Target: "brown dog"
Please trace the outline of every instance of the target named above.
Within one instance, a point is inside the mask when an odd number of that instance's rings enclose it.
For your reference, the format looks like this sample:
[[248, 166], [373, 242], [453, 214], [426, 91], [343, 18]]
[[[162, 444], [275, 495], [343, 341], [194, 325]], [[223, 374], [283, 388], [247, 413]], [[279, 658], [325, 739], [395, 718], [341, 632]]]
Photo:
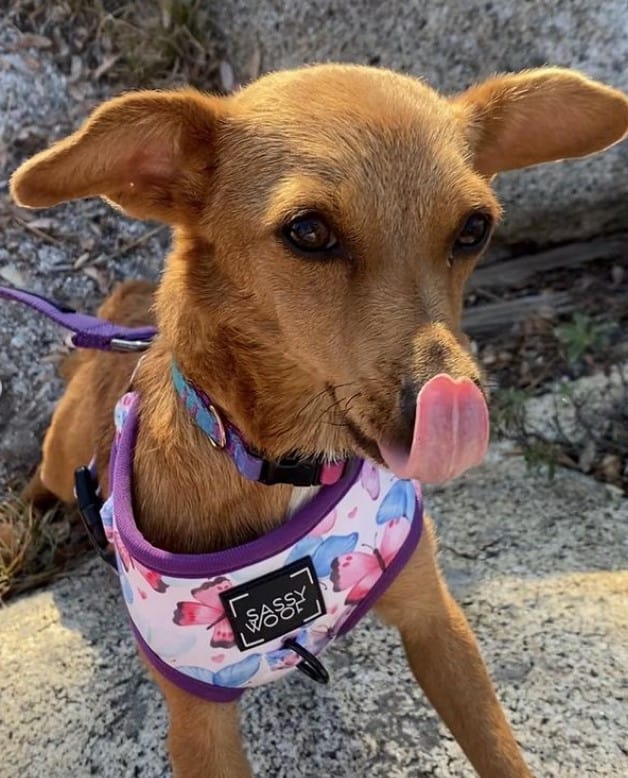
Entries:
[[[134, 459], [134, 500], [141, 531], [153, 544], [174, 552], [208, 552], [254, 538], [278, 525], [301, 496], [284, 484], [268, 487], [245, 480], [196, 427], [176, 397], [168, 371], [173, 355], [189, 379], [208, 393], [254, 448], [275, 459], [292, 452], [340, 457], [356, 454], [378, 460], [391, 440], [400, 448], [411, 445], [417, 391], [437, 373], [483, 380], [460, 329], [463, 288], [500, 213], [489, 182], [500, 171], [596, 152], [622, 139], [628, 128], [628, 100], [620, 93], [567, 70], [544, 69], [493, 78], [451, 99], [440, 96], [416, 79], [374, 69], [331, 65], [269, 75], [231, 97], [212, 97], [192, 91], [138, 93], [111, 100], [98, 109], [81, 130], [24, 164], [12, 178], [12, 192], [19, 204], [38, 208], [81, 197], [102, 196], [135, 217], [162, 220], [174, 226], [174, 246], [158, 290], [140, 281], [121, 286], [102, 307], [102, 316], [133, 325], [156, 320], [160, 333], [137, 369], [133, 384], [141, 396], [141, 421]], [[481, 776], [528, 776], [529, 772], [493, 691], [469, 625], [449, 594], [436, 565], [434, 531], [429, 523], [415, 555], [376, 605], [379, 616], [399, 629], [415, 677]], [[36, 501], [50, 495], [73, 501], [73, 470], [96, 454], [105, 495], [114, 403], [126, 388], [137, 362], [136, 356], [87, 353], [70, 360], [71, 379], [46, 436], [41, 467], [27, 492]], [[170, 710], [169, 748], [178, 776], [243, 776], [251, 774], [239, 737], [236, 705], [201, 702], [155, 673]]]

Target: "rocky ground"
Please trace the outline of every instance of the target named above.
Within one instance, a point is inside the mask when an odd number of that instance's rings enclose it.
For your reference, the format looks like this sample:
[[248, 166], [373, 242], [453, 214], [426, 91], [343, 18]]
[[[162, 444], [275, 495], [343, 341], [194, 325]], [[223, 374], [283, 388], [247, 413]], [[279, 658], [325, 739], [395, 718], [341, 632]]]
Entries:
[[[625, 570], [628, 509], [617, 491], [578, 474], [560, 471], [552, 483], [542, 474], [532, 475], [514, 452], [498, 447], [483, 468], [428, 496], [428, 506], [439, 526], [444, 570], [477, 635], [502, 700], [536, 776], [544, 778], [580, 778], [599, 775], [621, 778], [628, 773], [626, 679], [628, 668], [628, 575]], [[166, 716], [163, 703], [136, 656], [114, 578], [101, 562], [93, 560], [48, 589], [20, 598], [0, 612], [1, 778], [78, 775], [159, 777], [167, 773], [165, 747]], [[323, 688], [297, 676], [246, 694], [243, 706], [243, 730], [255, 774], [260, 777], [317, 778], [324, 775], [408, 778], [472, 776], [472, 771], [414, 683], [395, 634], [371, 618], [325, 655], [333, 683]]]

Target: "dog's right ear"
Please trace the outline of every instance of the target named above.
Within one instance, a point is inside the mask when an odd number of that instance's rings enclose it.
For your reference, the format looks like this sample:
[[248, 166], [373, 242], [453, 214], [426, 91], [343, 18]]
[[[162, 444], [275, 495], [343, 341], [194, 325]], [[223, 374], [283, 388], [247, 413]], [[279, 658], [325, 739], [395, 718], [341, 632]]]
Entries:
[[131, 215], [143, 219], [155, 219], [169, 223], [183, 223], [197, 216], [205, 198], [214, 157], [216, 126], [222, 107], [222, 98], [203, 95], [193, 90], [169, 92], [137, 92], [108, 101], [97, 109], [80, 130], [30, 159], [15, 172], [11, 180], [11, 192], [18, 205], [30, 207], [48, 207], [63, 201], [101, 195]]

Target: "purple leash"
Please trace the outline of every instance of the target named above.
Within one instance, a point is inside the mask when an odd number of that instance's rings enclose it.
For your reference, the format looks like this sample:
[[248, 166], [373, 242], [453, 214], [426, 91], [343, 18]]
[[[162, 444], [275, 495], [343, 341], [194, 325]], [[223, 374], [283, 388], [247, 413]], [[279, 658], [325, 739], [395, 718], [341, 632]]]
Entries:
[[56, 323], [72, 332], [70, 339], [71, 344], [76, 347], [108, 351], [129, 352], [144, 351], [149, 347], [157, 329], [149, 326], [132, 328], [117, 324], [97, 317], [76, 312], [74, 309], [62, 305], [37, 294], [23, 290], [0, 286], [0, 298], [24, 304], [41, 313]]
[[[172, 368], [173, 384], [179, 396], [194, 420], [205, 433], [216, 448], [224, 449], [234, 462], [239, 472], [248, 479], [266, 484], [287, 483], [295, 486], [330, 485], [339, 481], [347, 472], [350, 460], [328, 462], [320, 458], [285, 457], [277, 461], [266, 460], [248, 447], [241, 434], [233, 425], [223, 421], [209, 399], [184, 378], [174, 362]], [[0, 298], [24, 304], [72, 332], [70, 342], [73, 347], [120, 352], [135, 352], [146, 351], [158, 331], [153, 327], [126, 327], [94, 316], [78, 313], [73, 309], [31, 292], [0, 286]]]

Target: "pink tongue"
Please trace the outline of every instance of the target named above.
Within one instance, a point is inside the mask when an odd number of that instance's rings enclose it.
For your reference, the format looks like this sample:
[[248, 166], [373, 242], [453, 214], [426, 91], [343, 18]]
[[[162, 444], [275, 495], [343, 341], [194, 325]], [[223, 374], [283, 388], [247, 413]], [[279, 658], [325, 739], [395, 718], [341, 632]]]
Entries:
[[427, 483], [440, 483], [457, 477], [469, 468], [480, 464], [486, 455], [489, 436], [489, 423], [488, 410], [482, 393], [473, 381], [467, 378], [456, 380], [446, 374], [439, 374], [428, 381], [418, 394], [415, 424], [412, 443], [409, 454], [396, 447], [380, 444], [380, 450], [383, 458], [392, 471], [401, 478], [412, 478]]

